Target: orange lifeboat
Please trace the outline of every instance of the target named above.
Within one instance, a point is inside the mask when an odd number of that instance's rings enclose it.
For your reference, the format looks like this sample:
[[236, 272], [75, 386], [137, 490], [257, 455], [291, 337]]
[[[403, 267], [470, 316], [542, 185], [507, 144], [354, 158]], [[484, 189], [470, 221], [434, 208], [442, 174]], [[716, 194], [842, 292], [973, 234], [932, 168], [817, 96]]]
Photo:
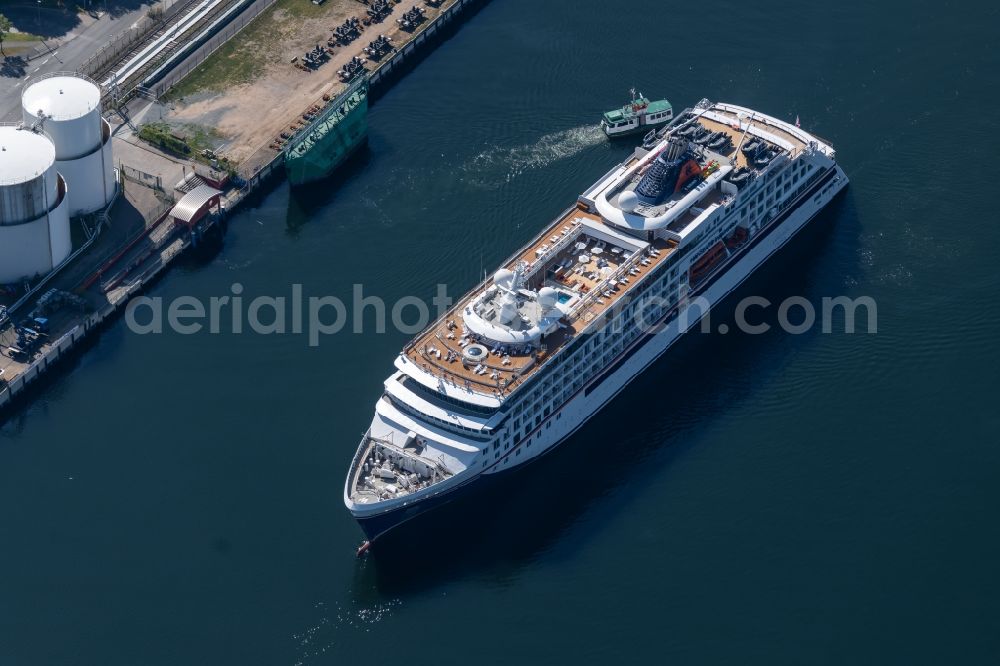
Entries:
[[725, 244], [730, 251], [734, 250], [743, 245], [748, 237], [748, 232], [746, 228], [738, 225], [733, 232], [724, 239]]
[[706, 251], [698, 260], [693, 263], [689, 272], [689, 282], [692, 286], [698, 283], [706, 277], [724, 260], [727, 255], [725, 243], [720, 240]]

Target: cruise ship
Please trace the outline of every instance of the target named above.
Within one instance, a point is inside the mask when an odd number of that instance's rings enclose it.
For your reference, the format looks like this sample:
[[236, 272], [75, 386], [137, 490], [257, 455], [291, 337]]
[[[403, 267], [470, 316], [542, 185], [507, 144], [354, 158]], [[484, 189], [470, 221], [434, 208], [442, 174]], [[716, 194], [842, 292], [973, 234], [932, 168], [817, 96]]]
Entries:
[[579, 196], [577, 201], [403, 349], [375, 407], [375, 414], [351, 463], [344, 487], [344, 502], [369, 538], [361, 549], [399, 525], [439, 505], [460, 498], [473, 484], [529, 463], [570, 437], [636, 377], [821, 211], [849, 183], [829, 143], [793, 124], [740, 106], [703, 101], [680, 114]]

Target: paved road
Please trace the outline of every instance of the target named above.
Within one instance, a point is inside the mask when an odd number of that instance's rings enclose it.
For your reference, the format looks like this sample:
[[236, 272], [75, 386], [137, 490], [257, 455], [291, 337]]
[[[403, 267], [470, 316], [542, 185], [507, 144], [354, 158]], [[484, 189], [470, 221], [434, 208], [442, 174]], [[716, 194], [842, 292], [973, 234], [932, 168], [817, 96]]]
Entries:
[[84, 62], [115, 34], [129, 28], [142, 18], [149, 6], [141, 6], [136, 9], [113, 17], [109, 14], [104, 14], [97, 20], [89, 20], [89, 24], [79, 28], [65, 38], [55, 41], [60, 43], [53, 52], [26, 63], [21, 76], [0, 76], [0, 121], [16, 121], [21, 119], [20, 104], [20, 92], [27, 79], [42, 74], [55, 71], [73, 71], [79, 69]]

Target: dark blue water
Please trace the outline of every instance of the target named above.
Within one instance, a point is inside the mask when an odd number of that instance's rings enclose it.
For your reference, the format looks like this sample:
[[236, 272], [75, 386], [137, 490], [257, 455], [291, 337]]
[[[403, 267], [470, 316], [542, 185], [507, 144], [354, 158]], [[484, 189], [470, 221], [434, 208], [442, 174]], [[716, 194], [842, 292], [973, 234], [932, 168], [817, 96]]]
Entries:
[[350, 296], [353, 283], [390, 301], [408, 294], [430, 299], [438, 282], [461, 294], [631, 149], [605, 143], [592, 127], [600, 113], [622, 102], [630, 86], [685, 107], [704, 97], [743, 104], [801, 124], [833, 142], [852, 183], [845, 196], [741, 292], [769, 297], [871, 296], [878, 304], [877, 334], [695, 335], [684, 341], [555, 454], [468, 506], [453, 508], [406, 546], [359, 562], [353, 554], [362, 536], [341, 504], [343, 475], [405, 334], [339, 334], [310, 349], [304, 335], [134, 335], [119, 321], [0, 433], [0, 664], [88, 664], [603, 663], [625, 659], [680, 664], [994, 663], [1000, 655], [1000, 540], [996, 528], [1000, 494], [996, 373], [1000, 369], [996, 205], [997, 10], [964, 3], [640, 3], [493, 1], [372, 108], [370, 151], [334, 185], [294, 196], [283, 184], [233, 220], [223, 246], [211, 261], [187, 261], [150, 290], [160, 298], [225, 296], [238, 281], [247, 295], [287, 295], [295, 282], [309, 295]]

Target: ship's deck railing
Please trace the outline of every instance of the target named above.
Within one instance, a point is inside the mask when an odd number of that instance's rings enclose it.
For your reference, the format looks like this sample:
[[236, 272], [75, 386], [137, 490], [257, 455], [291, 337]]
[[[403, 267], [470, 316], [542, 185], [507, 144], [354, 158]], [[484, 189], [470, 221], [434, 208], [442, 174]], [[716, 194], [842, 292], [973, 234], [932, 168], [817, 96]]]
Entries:
[[[350, 496], [365, 493], [374, 494], [379, 500], [383, 499], [379, 493], [378, 486], [370, 489], [361, 487], [361, 480], [364, 462], [370, 451], [377, 446], [382, 447], [401, 457], [408, 458], [429, 468], [434, 471], [429, 478], [425, 479], [426, 485], [406, 490], [397, 496], [407, 495], [417, 491], [424, 490], [453, 476], [455, 472], [448, 468], [440, 458], [436, 459], [417, 456], [394, 443], [389, 439], [372, 436], [369, 431], [365, 435], [352, 461], [348, 489]], [[399, 475], [405, 475], [408, 470], [390, 462], [390, 470]]]
[[616, 285], [619, 280], [628, 276], [628, 272], [651, 252], [648, 248], [644, 251], [637, 251], [631, 256], [623, 261], [613, 273], [599, 281], [589, 292], [585, 294], [575, 306], [573, 311], [568, 317], [571, 322], [576, 321], [590, 310], [591, 305], [597, 304], [597, 300], [604, 297], [604, 292]]
[[563, 226], [570, 228], [565, 230], [558, 230], [550, 237], [558, 235], [559, 239], [553, 243], [546, 251], [528, 263], [528, 275], [535, 275], [539, 266], [544, 267], [547, 261], [553, 256], [567, 247], [572, 242], [579, 238], [582, 233], [577, 231], [582, 223], [582, 217], [576, 217]]

